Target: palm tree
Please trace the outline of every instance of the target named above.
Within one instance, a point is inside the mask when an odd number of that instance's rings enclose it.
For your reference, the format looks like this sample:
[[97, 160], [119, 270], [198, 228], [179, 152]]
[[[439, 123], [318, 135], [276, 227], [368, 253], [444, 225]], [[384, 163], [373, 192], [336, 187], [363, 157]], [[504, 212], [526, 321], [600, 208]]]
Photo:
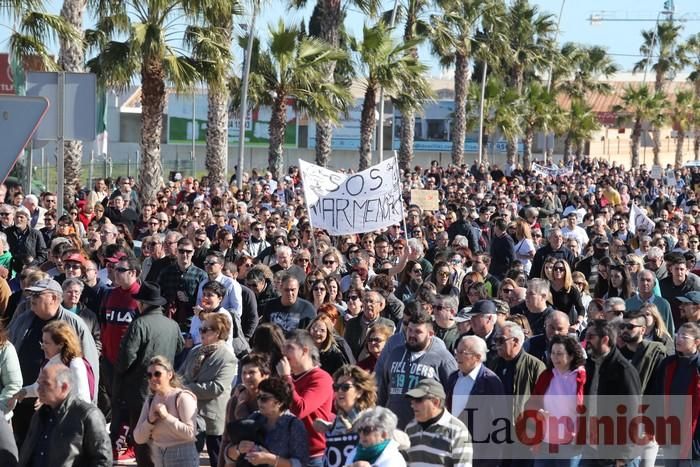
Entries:
[[[510, 87], [504, 85], [501, 89], [500, 94], [496, 96], [492, 111], [493, 115], [490, 122], [496, 132], [503, 136], [507, 141], [511, 141], [523, 134], [523, 128], [521, 116], [523, 115], [523, 103], [518, 91]], [[516, 164], [515, 155], [515, 151], [510, 151], [510, 147], [507, 147], [507, 163], [510, 167]], [[498, 138], [494, 138], [492, 148], [495, 144]]]
[[529, 170], [532, 159], [532, 143], [536, 132], [546, 128], [552, 128], [552, 119], [556, 111], [557, 103], [554, 94], [546, 90], [545, 86], [537, 82], [532, 82], [527, 86], [523, 100], [523, 114], [522, 118], [523, 132], [523, 170]]
[[371, 163], [372, 137], [376, 123], [375, 110], [380, 87], [384, 89], [387, 96], [396, 97], [407, 83], [415, 83], [423, 79], [428, 67], [420, 62], [409, 52], [418, 45], [419, 41], [405, 41], [398, 44], [391, 36], [391, 30], [382, 21], [373, 27], [363, 26], [363, 37], [361, 42], [354, 37], [351, 41], [351, 48], [354, 52], [358, 69], [362, 70], [365, 90], [361, 116], [361, 136], [359, 169], [364, 171]]
[[[205, 25], [189, 25], [185, 32], [185, 41], [192, 47], [192, 56], [200, 62], [203, 75], [207, 83], [208, 93], [208, 105], [205, 166], [211, 183], [221, 184], [226, 181], [226, 165], [228, 161], [228, 134], [229, 112], [228, 93], [229, 73], [232, 57], [230, 52], [233, 38], [233, 17], [243, 12], [237, 0], [224, 2], [217, 6], [224, 9], [220, 11], [212, 7], [205, 11]], [[223, 43], [228, 47], [222, 48]]]
[[[166, 82], [173, 85], [178, 92], [185, 91], [203, 77], [198, 63], [184, 51], [172, 44], [182, 42], [181, 23], [196, 24], [201, 18], [201, 13], [210, 8], [222, 11], [221, 3], [227, 0], [163, 0], [145, 3], [140, 0], [110, 0], [98, 20], [104, 25], [112, 20], [119, 26], [107, 30], [104, 46], [99, 54], [88, 62], [88, 68], [97, 74], [103, 84], [109, 87], [126, 88], [137, 75], [141, 81], [141, 140], [140, 145], [141, 161], [138, 181], [140, 202], [154, 202], [158, 191], [163, 186], [163, 169], [160, 150], [163, 127], [163, 114], [167, 99]], [[228, 48], [229, 44], [215, 44], [222, 49]]]
[[565, 43], [560, 52], [561, 58], [553, 71], [553, 88], [559, 92], [563, 92], [573, 99], [585, 99], [591, 94], [595, 93], [607, 95], [612, 91], [612, 87], [602, 79], [608, 78], [617, 72], [619, 68], [613, 61], [605, 49], [598, 46], [588, 46], [571, 43]]
[[[402, 116], [400, 134], [400, 144], [398, 154], [399, 164], [402, 169], [408, 170], [412, 163], [414, 149], [416, 113], [421, 111], [425, 102], [433, 97], [432, 88], [420, 86], [428, 82], [421, 77], [418, 82], [407, 84], [394, 101]], [[425, 0], [408, 0], [406, 6], [401, 5], [398, 12], [399, 16], [405, 17], [403, 39], [407, 42], [428, 37], [430, 26], [423, 18], [424, 12], [429, 6], [429, 2]], [[418, 58], [418, 51], [415, 47], [411, 52], [414, 58]]]
[[[700, 101], [700, 33], [697, 33], [689, 38], [687, 42], [683, 46], [683, 55], [687, 58], [692, 70], [687, 79], [693, 84], [696, 100]], [[695, 160], [700, 160], [700, 120], [695, 122], [694, 131], [695, 135], [694, 142], [694, 150]]]
[[[310, 35], [320, 38], [333, 47], [341, 47], [342, 38], [344, 34], [343, 27], [343, 22], [345, 15], [345, 9], [341, 0], [317, 0], [309, 25]], [[316, 144], [315, 148], [316, 164], [326, 167], [330, 159], [332, 147], [332, 135], [334, 119], [330, 117], [320, 116], [316, 120]], [[371, 17], [376, 15], [381, 5], [378, 0], [355, 0], [349, 3]], [[335, 69], [337, 65], [335, 61], [329, 61], [325, 67], [326, 82], [330, 83], [343, 84], [336, 79]], [[290, 2], [294, 7], [299, 8], [306, 6], [308, 0], [291, 0]]]
[[296, 108], [308, 111], [312, 117], [322, 116], [336, 122], [339, 115], [350, 100], [350, 95], [347, 89], [327, 80], [326, 71], [329, 62], [347, 58], [345, 53], [321, 40], [303, 35], [299, 27], [286, 25], [281, 20], [276, 27], [271, 27], [269, 44], [266, 53], [261, 54], [255, 67], [251, 67], [251, 90], [258, 98], [250, 101], [272, 106], [272, 113], [269, 128], [270, 141], [268, 155], [269, 168], [275, 179], [282, 175], [283, 147], [287, 121], [286, 113], [289, 98], [294, 97]]
[[432, 49], [439, 57], [440, 64], [444, 67], [454, 67], [454, 112], [452, 124], [452, 146], [451, 155], [453, 164], [460, 165], [464, 163], [464, 143], [466, 135], [467, 109], [467, 99], [469, 92], [470, 71], [469, 63], [474, 45], [474, 27], [486, 11], [499, 11], [496, 2], [486, 2], [478, 0], [437, 0], [441, 11], [431, 17], [432, 35]]
[[[0, 4], [0, 14], [6, 17], [11, 24], [10, 31], [10, 50], [13, 62], [24, 65], [29, 58], [41, 60], [43, 68], [49, 71], [82, 71], [84, 56], [82, 36], [82, 12], [85, 8], [84, 0], [65, 0], [60, 16], [49, 13], [44, 9], [44, 2], [37, 0], [8, 0]], [[73, 141], [64, 143], [65, 165], [65, 179], [64, 204], [68, 206], [74, 202], [74, 188], [79, 179], [82, 143]], [[60, 46], [60, 63], [56, 61], [49, 45], [58, 38]], [[15, 77], [15, 87], [18, 91], [24, 85]]]
[[[635, 64], [633, 71], [637, 72], [652, 69], [655, 75], [654, 88], [655, 92], [663, 92], [666, 82], [686, 65], [683, 48], [678, 47], [683, 27], [681, 23], [675, 23], [671, 21], [658, 22], [656, 30], [642, 30], [643, 42], [640, 48], [640, 52], [644, 58]], [[655, 164], [658, 160], [661, 147], [660, 128], [652, 127], [653, 148]]]
[[[652, 92], [647, 85], [637, 86], [628, 85], [625, 89], [622, 99], [623, 103], [614, 107], [613, 110], [618, 116], [619, 124], [632, 123], [631, 153], [632, 155], [631, 166], [635, 167], [639, 166], [639, 153], [642, 134], [645, 125], [651, 126], [662, 123], [664, 119], [664, 107], [666, 103], [665, 95], [661, 92]], [[654, 165], [660, 165], [657, 154], [654, 154]]]
[[590, 106], [585, 101], [578, 99], [571, 100], [571, 107], [565, 115], [567, 123], [567, 127], [565, 135], [565, 162], [570, 163], [574, 155], [580, 161], [585, 143], [590, 140], [594, 132], [600, 128], [600, 125], [597, 116]]
[[[549, 68], [551, 63], [555, 63], [558, 59], [558, 51], [554, 40], [557, 28], [556, 23], [551, 15], [540, 13], [537, 6], [530, 5], [529, 0], [514, 0], [508, 9], [506, 20], [500, 28], [500, 33], [507, 37], [509, 46], [503, 60], [509, 85], [515, 89], [520, 97], [523, 97], [525, 82], [534, 79], [537, 73]], [[517, 149], [517, 134], [508, 139], [507, 152], [508, 161], [515, 160]]]
[[683, 147], [687, 133], [691, 129], [695, 127], [700, 119], [700, 102], [691, 90], [678, 90], [675, 95], [675, 101], [669, 112], [670, 119], [677, 131], [675, 158], [675, 166], [680, 168], [683, 164]]

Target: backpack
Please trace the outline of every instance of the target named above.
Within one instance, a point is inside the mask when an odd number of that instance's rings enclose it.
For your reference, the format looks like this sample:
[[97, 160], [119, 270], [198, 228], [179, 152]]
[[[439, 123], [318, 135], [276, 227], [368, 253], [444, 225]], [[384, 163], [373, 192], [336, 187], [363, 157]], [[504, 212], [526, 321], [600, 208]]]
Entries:
[[92, 367], [88, 360], [83, 357], [82, 358], [86, 368], [87, 377], [89, 389], [89, 392], [91, 400], [95, 400], [96, 396], [95, 375]]

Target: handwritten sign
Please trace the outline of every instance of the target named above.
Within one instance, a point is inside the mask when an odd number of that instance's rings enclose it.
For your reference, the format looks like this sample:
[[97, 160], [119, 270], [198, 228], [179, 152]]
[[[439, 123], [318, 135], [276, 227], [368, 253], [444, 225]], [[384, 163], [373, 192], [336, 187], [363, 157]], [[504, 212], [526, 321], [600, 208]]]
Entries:
[[433, 190], [411, 189], [411, 203], [416, 205], [422, 209], [430, 211], [437, 211], [439, 208], [439, 196], [437, 190]]
[[539, 176], [546, 177], [571, 176], [573, 173], [573, 166], [564, 167], [560, 167], [553, 165], [549, 167], [535, 163], [532, 163], [531, 168], [532, 172]]
[[299, 160], [299, 166], [302, 177], [306, 201], [313, 226], [327, 230], [332, 235], [371, 232], [401, 222], [403, 218], [403, 202], [396, 158], [394, 157], [357, 174], [345, 174], [332, 171], [322, 167]]

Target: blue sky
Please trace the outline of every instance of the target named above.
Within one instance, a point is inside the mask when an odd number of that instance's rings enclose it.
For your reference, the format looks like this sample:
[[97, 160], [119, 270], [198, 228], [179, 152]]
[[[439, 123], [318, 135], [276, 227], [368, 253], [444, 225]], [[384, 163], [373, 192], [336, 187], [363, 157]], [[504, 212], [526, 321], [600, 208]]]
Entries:
[[[639, 60], [639, 47], [641, 40], [640, 30], [653, 28], [653, 21], [645, 22], [603, 22], [592, 26], [588, 20], [592, 13], [604, 10], [613, 13], [615, 17], [643, 18], [654, 19], [664, 4], [664, 0], [565, 0], [561, 22], [560, 43], [571, 41], [584, 44], [605, 46], [618, 64], [625, 70], [631, 69], [634, 63]], [[308, 17], [314, 0], [309, 0], [310, 6], [303, 12], [289, 11], [274, 6], [280, 5], [280, 0], [271, 0], [265, 10], [257, 28], [258, 33], [266, 31], [266, 25], [277, 21], [281, 16], [288, 22], [298, 22]], [[675, 0], [676, 17], [691, 16], [700, 20], [700, 2], [696, 0]], [[531, 0], [542, 10], [557, 16], [562, 5], [562, 0]], [[361, 32], [363, 17], [351, 10], [347, 20], [348, 31], [357, 35]], [[0, 18], [0, 51], [8, 51], [8, 26], [6, 18]], [[685, 22], [684, 36], [700, 32], [700, 22]], [[62, 2], [58, 0], [50, 0], [48, 4], [51, 11], [58, 12]], [[392, 8], [393, 1], [389, 0], [384, 2], [386, 9]], [[432, 62], [434, 74], [440, 74], [440, 69]]]

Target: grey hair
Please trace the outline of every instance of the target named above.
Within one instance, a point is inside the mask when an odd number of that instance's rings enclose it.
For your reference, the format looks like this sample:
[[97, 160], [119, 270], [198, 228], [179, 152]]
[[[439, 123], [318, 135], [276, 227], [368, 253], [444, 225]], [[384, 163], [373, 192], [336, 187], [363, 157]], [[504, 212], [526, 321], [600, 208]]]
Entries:
[[528, 289], [532, 289], [535, 292], [539, 294], [546, 294], [550, 290], [550, 286], [549, 282], [545, 279], [538, 278], [534, 278], [528, 281]]
[[609, 298], [605, 301], [605, 305], [604, 307], [605, 311], [609, 311], [610, 308], [617, 305], [621, 305], [625, 308], [625, 300], [619, 297], [611, 297], [613, 298]]
[[[466, 335], [459, 340], [470, 346], [479, 356], [481, 362], [486, 362], [488, 349], [487, 345], [484, 339], [478, 336], [474, 335]], [[459, 345], [459, 342], [456, 344]]]
[[650, 258], [662, 258], [664, 255], [662, 250], [658, 247], [651, 247], [647, 253], [647, 257]]
[[468, 239], [464, 236], [460, 235], [456, 235], [452, 243], [453, 247], [468, 247]]
[[178, 242], [182, 239], [183, 235], [179, 232], [175, 231], [170, 231], [166, 234], [165, 238], [168, 239], [173, 242]]
[[282, 254], [286, 256], [291, 256], [292, 252], [291, 248], [285, 245], [276, 248], [276, 254]]
[[640, 242], [642, 242], [646, 241], [650, 242], [652, 241], [652, 237], [648, 235], [644, 235], [640, 237]]
[[375, 428], [384, 433], [388, 437], [396, 430], [398, 421], [397, 417], [391, 410], [377, 405], [376, 407], [364, 410], [358, 416], [353, 425], [353, 431], [357, 432], [364, 428]]
[[435, 300], [436, 302], [440, 302], [445, 305], [449, 306], [453, 310], [458, 310], [459, 305], [459, 301], [457, 296], [453, 295], [438, 295]]
[[76, 285], [78, 286], [81, 292], [84, 290], [84, 284], [80, 279], [74, 278], [69, 278], [63, 281], [62, 288], [64, 292], [71, 286]]
[[556, 319], [564, 320], [568, 323], [567, 324], [571, 321], [570, 320], [569, 316], [565, 313], [561, 311], [557, 310], [553, 310], [555, 311], [550, 312], [545, 319], [545, 323], [548, 323], [553, 321]]
[[5, 203], [5, 204], [2, 205], [2, 209], [3, 208], [6, 210], [10, 211], [14, 214], [16, 212], [16, 208], [14, 205]]
[[510, 332], [510, 337], [516, 338], [521, 346], [525, 341], [525, 337], [524, 332], [521, 326], [514, 322], [510, 321], [506, 321], [502, 326], [501, 324], [501, 330], [503, 331], [507, 328]]
[[61, 385], [67, 384], [71, 391], [75, 387], [74, 380], [71, 369], [63, 364], [53, 364], [48, 367], [56, 367], [55, 380], [56, 385], [60, 387]]
[[643, 274], [647, 274], [651, 276], [653, 278], [651, 279], [656, 279], [656, 275], [653, 270], [647, 269], [643, 269], [638, 273], [638, 277], [642, 275]]
[[526, 218], [531, 217], [538, 217], [539, 215], [539, 211], [537, 208], [533, 207], [529, 207], [524, 210], [524, 214]]
[[314, 365], [320, 365], [320, 355], [319, 350], [309, 332], [302, 329], [298, 329], [293, 331], [290, 335], [286, 340], [287, 343], [292, 343], [297, 345], [300, 347], [304, 347], [308, 348], [312, 361]]
[[424, 254], [424, 248], [422, 244], [419, 240], [415, 238], [412, 238], [407, 241], [407, 245], [420, 256]]

